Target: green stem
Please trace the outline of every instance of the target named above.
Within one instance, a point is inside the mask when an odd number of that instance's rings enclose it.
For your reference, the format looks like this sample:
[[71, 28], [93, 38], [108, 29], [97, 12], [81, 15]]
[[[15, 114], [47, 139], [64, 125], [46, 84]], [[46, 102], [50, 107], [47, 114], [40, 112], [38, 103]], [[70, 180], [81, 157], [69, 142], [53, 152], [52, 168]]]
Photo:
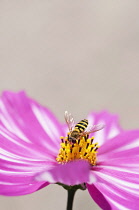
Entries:
[[67, 210], [72, 210], [73, 202], [75, 193], [77, 189], [69, 189], [67, 190], [68, 194], [67, 205]]

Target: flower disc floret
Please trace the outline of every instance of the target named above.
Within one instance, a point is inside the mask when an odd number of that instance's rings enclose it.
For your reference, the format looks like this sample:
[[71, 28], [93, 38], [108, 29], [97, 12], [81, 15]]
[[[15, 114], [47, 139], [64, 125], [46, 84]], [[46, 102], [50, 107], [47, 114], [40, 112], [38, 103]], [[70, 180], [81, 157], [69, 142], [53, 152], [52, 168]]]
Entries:
[[[61, 142], [62, 140], [60, 151], [59, 149], [59, 153], [56, 159], [59, 163], [65, 163], [70, 161], [77, 160], [81, 159], [86, 160], [92, 165], [96, 165], [96, 163], [97, 149], [99, 148], [98, 143], [95, 143], [93, 144], [94, 137], [88, 138], [85, 136], [83, 136], [78, 139], [77, 138], [75, 144], [68, 140], [68, 137], [61, 137]], [[68, 134], [69, 136], [69, 133]]]

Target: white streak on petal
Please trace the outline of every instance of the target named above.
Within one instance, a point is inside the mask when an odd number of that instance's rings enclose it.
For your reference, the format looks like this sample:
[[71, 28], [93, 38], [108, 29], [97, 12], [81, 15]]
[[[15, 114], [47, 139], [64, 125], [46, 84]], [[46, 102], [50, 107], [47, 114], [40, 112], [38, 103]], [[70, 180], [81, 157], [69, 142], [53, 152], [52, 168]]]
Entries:
[[94, 117], [91, 115], [90, 114], [87, 118], [90, 126], [94, 125], [94, 121], [95, 121]]
[[129, 193], [134, 194], [139, 197], [139, 195], [138, 190], [135, 190], [134, 188], [134, 190], [130, 188], [120, 185], [117, 185], [117, 187], [119, 187], [121, 189], [125, 190], [127, 192], [131, 192]]
[[105, 174], [100, 173], [102, 172], [97, 172], [97, 176], [98, 175], [102, 178], [106, 180], [107, 180], [118, 183], [119, 184], [130, 187], [135, 189], [139, 189], [139, 185], [137, 184], [135, 184], [131, 182], [129, 182], [122, 180], [119, 179]]
[[117, 207], [117, 209], [122, 210], [132, 210], [128, 208], [127, 208], [124, 206], [118, 203], [111, 199], [107, 196], [105, 194], [105, 196], [107, 199], [108, 200], [112, 203], [115, 204], [113, 205]]
[[42, 173], [34, 178], [38, 181], [48, 181], [50, 183], [55, 183], [55, 182], [50, 172], [46, 172]]
[[[103, 165], [104, 168], [107, 169], [118, 171], [127, 172], [135, 174], [139, 174], [137, 173], [136, 172], [131, 170], [132, 169], [128, 170], [126, 167], [126, 169], [122, 167], [112, 166], [107, 166]], [[139, 167], [139, 163], [138, 165], [135, 165]], [[132, 166], [132, 165], [131, 164], [131, 166]]]
[[105, 135], [104, 130], [103, 128], [102, 130], [95, 132], [94, 135], [95, 136], [94, 143], [96, 142], [100, 143], [99, 144], [100, 147], [104, 142], [105, 138], [104, 140]]
[[[25, 150], [30, 152], [30, 155], [31, 153], [34, 157], [34, 154], [40, 158], [40, 157], [44, 157], [44, 154], [40, 154], [42, 153], [39, 151], [34, 150], [36, 151], [34, 151], [29, 148], [31, 147], [26, 148], [28, 147], [25, 147], [25, 146], [14, 139], [12, 138], [1, 130], [0, 129], [0, 134], [6, 138], [8, 138], [6, 139], [12, 142], [17, 145], [22, 146], [20, 147], [27, 149]], [[51, 150], [55, 151], [55, 148], [54, 150], [52, 146], [47, 144], [46, 146], [45, 141], [44, 142], [44, 147], [45, 145], [49, 150], [53, 151]]]
[[119, 134], [119, 130], [118, 129], [114, 124], [111, 128], [107, 138], [109, 139], [114, 137], [118, 135]]
[[136, 139], [129, 144], [125, 145], [126, 146], [121, 147], [115, 151], [122, 151], [134, 148], [139, 147], [139, 138]]
[[53, 141], [54, 137], [56, 137], [56, 138], [60, 136], [60, 135], [56, 127], [55, 127], [54, 123], [52, 123], [50, 118], [47, 116], [45, 112], [43, 112], [43, 110], [38, 109], [33, 103], [32, 105], [32, 109], [39, 122], [48, 135], [52, 138]]
[[12, 153], [7, 151], [8, 150], [0, 149], [0, 155], [1, 153], [0, 157], [3, 157], [3, 155], [5, 160], [6, 160], [6, 156], [8, 156], [7, 159], [9, 157], [11, 161], [11, 158], [16, 159], [15, 163], [17, 161], [18, 163], [18, 159], [20, 163], [20, 160], [34, 161], [38, 161], [38, 159], [33, 158], [29, 158], [22, 156], [16, 155]]
[[12, 132], [14, 131], [16, 134], [18, 136], [23, 140], [27, 142], [30, 142], [22, 132], [16, 125], [11, 118], [7, 112], [7, 111], [2, 101], [0, 99], [0, 107], [2, 111], [5, 116], [5, 117], [1, 114], [0, 118], [2, 122], [8, 130]]
[[[108, 190], [107, 191], [120, 197], [124, 199], [126, 198], [120, 194], [112, 189], [112, 188], [107, 185], [105, 185], [104, 188]], [[101, 185], [102, 185], [102, 184], [101, 183]], [[104, 184], [103, 183], [103, 185], [104, 185]]]
[[16, 175], [16, 174], [20, 176], [21, 175], [26, 175], [24, 176], [28, 175], [33, 174], [35, 173], [32, 171], [31, 172], [27, 171], [17, 171], [19, 172], [11, 171], [6, 171], [2, 170], [1, 173], [1, 174], [12, 175]]
[[107, 179], [107, 180], [111, 180], [112, 182], [116, 182], [122, 185], [124, 185], [135, 189], [139, 189], [139, 185], [137, 184], [131, 183], [133, 182], [128, 182], [123, 180], [117, 179], [119, 178], [112, 177], [108, 175], [103, 175], [105, 174], [101, 175], [103, 177]]
[[90, 172], [89, 179], [90, 180], [86, 183], [91, 184], [92, 184], [96, 182], [97, 180], [95, 176], [94, 176], [92, 172]]
[[5, 156], [0, 155], [0, 158], [7, 161], [11, 161], [17, 163], [21, 163], [26, 164], [26, 161], [15, 159], [10, 159], [12, 158], [7, 156], [3, 155]]
[[[3, 185], [12, 185], [14, 184], [13, 183], [9, 183], [9, 182], [2, 181], [2, 183], [0, 180], [0, 184]], [[14, 183], [15, 184], [13, 185], [17, 185], [20, 183], [15, 183], [17, 184]]]
[[0, 134], [6, 138], [8, 140], [16, 144], [17, 145], [19, 145], [23, 147], [24, 146], [17, 141], [12, 138], [4, 132], [2, 131], [2, 127], [0, 130]]

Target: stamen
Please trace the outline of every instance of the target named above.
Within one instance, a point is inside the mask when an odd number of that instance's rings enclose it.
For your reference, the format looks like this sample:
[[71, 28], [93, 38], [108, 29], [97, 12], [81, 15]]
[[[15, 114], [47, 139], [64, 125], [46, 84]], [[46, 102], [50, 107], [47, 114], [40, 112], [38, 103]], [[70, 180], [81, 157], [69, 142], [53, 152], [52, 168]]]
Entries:
[[80, 153], [82, 149], [82, 148], [80, 146], [79, 151]]
[[89, 145], [89, 143], [87, 143], [86, 148], [87, 149]]
[[68, 132], [67, 137], [61, 137], [61, 147], [59, 151], [59, 153], [56, 159], [58, 162], [63, 164], [67, 162], [79, 159], [83, 159], [88, 161], [91, 165], [96, 165], [96, 159], [97, 151], [99, 147], [97, 143], [93, 144], [94, 137], [90, 138], [88, 138], [88, 135], [83, 136], [79, 136], [81, 137], [77, 140], [76, 138], [74, 142], [70, 140], [70, 132], [69, 134]]
[[94, 137], [92, 137], [91, 140], [91, 145], [93, 143]]
[[60, 138], [63, 144], [64, 140], [64, 137], [60, 137]]

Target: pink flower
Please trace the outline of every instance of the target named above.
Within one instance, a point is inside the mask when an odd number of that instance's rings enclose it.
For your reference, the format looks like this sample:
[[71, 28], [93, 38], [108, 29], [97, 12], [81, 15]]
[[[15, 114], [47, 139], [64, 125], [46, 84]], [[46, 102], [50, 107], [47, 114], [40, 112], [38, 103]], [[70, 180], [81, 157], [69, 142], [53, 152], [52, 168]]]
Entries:
[[7, 92], [9, 91], [3, 93], [0, 100], [0, 131], [1, 153], [1, 158], [0, 191], [1, 195], [11, 196], [15, 196], [27, 194], [34, 192], [52, 183], [61, 183], [65, 185], [76, 185], [86, 183], [86, 186], [90, 194], [97, 204], [104, 210], [115, 209], [130, 209], [137, 210], [139, 203], [139, 130], [123, 131], [118, 124], [117, 116], [112, 115], [105, 111], [98, 113], [91, 113], [87, 118], [92, 125], [101, 123], [105, 123], [105, 128], [99, 131], [94, 133], [94, 137], [93, 145], [94, 145], [97, 141], [100, 147], [97, 153], [95, 153], [95, 146], [93, 146], [94, 154], [98, 160], [91, 166], [89, 162], [81, 158], [62, 164], [58, 160], [61, 141], [60, 136], [67, 136], [68, 129], [66, 124], [60, 124], [53, 114], [48, 109], [43, 107], [33, 100], [27, 97], [24, 92], [17, 93]]

